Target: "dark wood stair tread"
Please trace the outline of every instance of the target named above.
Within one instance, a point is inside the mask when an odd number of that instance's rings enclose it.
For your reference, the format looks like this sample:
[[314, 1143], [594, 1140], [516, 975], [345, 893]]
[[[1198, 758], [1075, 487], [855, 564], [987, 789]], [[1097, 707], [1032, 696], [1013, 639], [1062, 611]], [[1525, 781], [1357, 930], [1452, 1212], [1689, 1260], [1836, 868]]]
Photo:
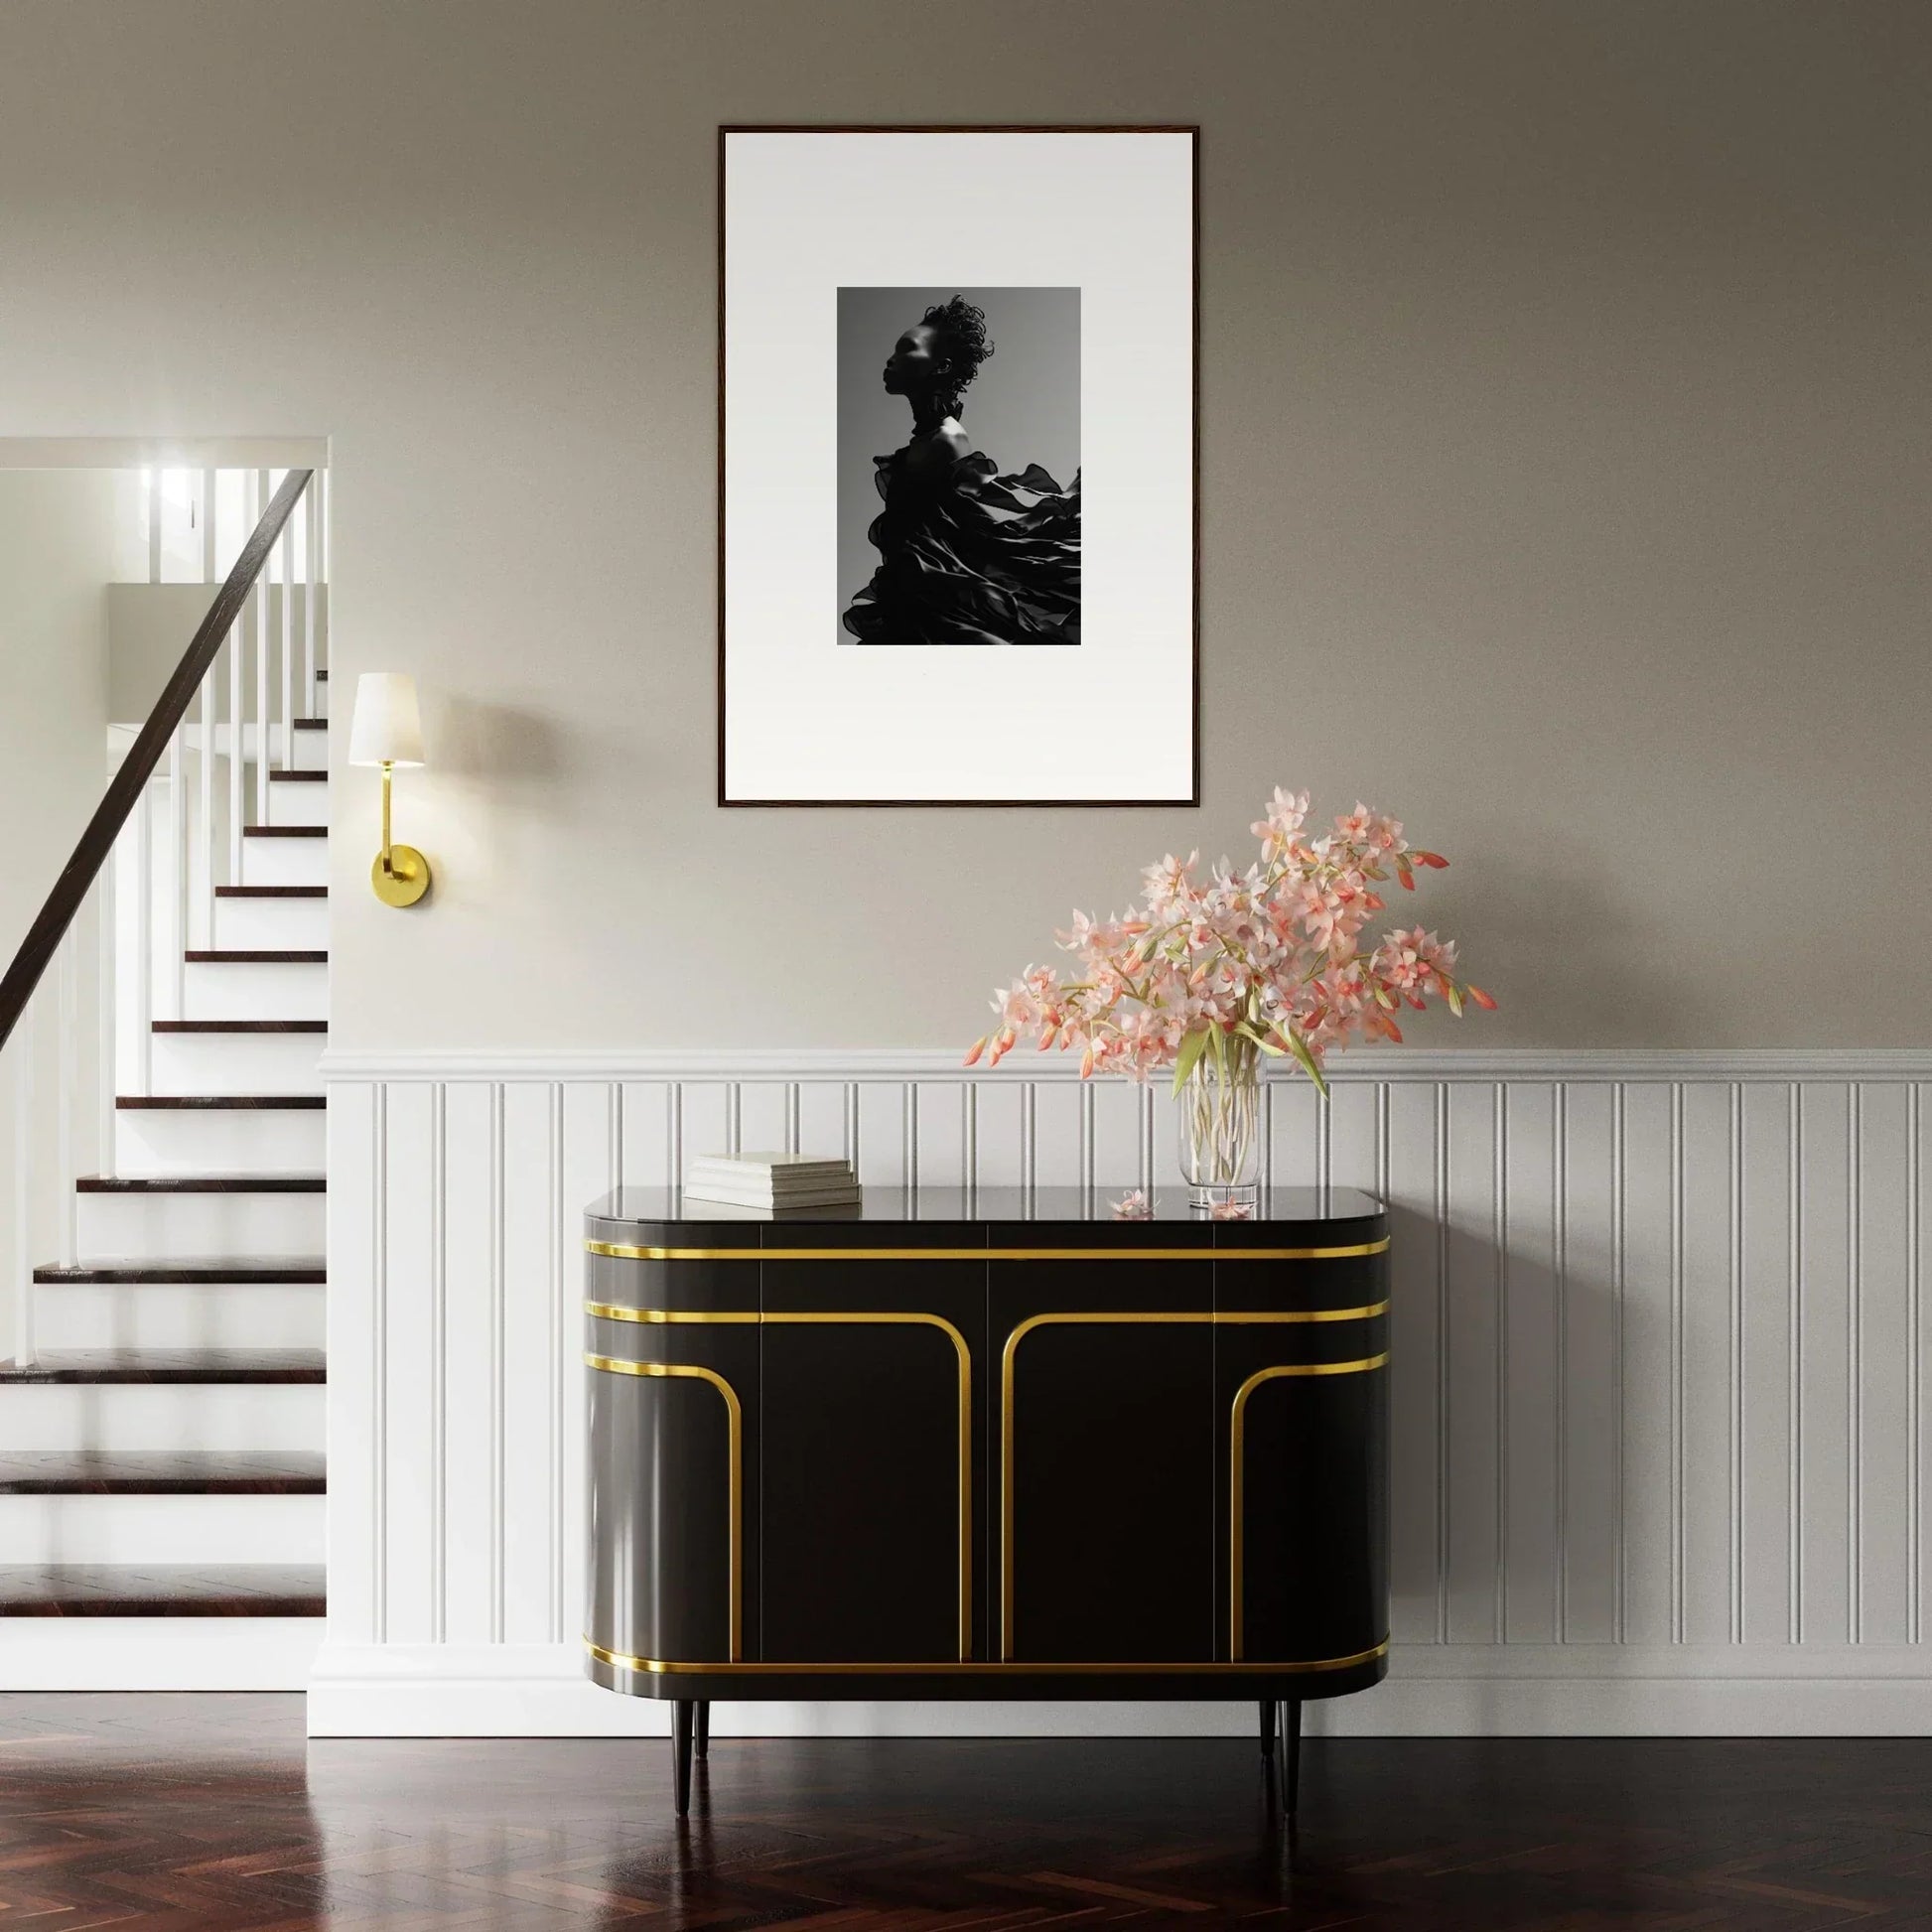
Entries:
[[0, 1450], [0, 1494], [325, 1494], [325, 1457], [320, 1451], [191, 1451]]
[[329, 720], [325, 718], [299, 718], [293, 721], [293, 728], [297, 731], [326, 731], [329, 727]]
[[151, 1023], [152, 1031], [160, 1035], [275, 1035], [284, 1034], [313, 1035], [326, 1034], [330, 1024], [324, 1020], [156, 1020]]
[[231, 1384], [326, 1384], [326, 1357], [322, 1349], [150, 1348], [146, 1349], [65, 1350], [43, 1352], [32, 1367], [0, 1366], [0, 1385]]
[[291, 1094], [287, 1095], [203, 1095], [119, 1096], [115, 1103], [117, 1110], [157, 1110], [320, 1111], [327, 1107], [324, 1095]]
[[329, 896], [329, 888], [319, 886], [254, 886], [220, 885], [214, 888], [215, 897], [242, 898], [324, 898]]
[[252, 963], [327, 964], [330, 955], [324, 949], [250, 949], [216, 948], [216, 949], [185, 949], [184, 958], [187, 963], [237, 964]]
[[83, 1193], [318, 1193], [326, 1191], [326, 1177], [321, 1174], [223, 1174], [207, 1173], [149, 1176], [87, 1175], [76, 1178], [76, 1190]]
[[283, 826], [251, 825], [243, 827], [243, 836], [251, 838], [302, 839], [326, 838], [329, 834], [326, 826]]
[[327, 782], [330, 773], [323, 769], [310, 769], [289, 768], [285, 769], [270, 769], [269, 778], [272, 783], [294, 782], [311, 783]]
[[325, 1570], [319, 1565], [241, 1564], [213, 1566], [158, 1565], [0, 1566], [0, 1617], [234, 1616], [321, 1617], [326, 1611]]
[[324, 1259], [252, 1258], [221, 1257], [155, 1260], [117, 1258], [70, 1265], [47, 1264], [34, 1268], [33, 1281], [43, 1285], [318, 1285], [327, 1282]]

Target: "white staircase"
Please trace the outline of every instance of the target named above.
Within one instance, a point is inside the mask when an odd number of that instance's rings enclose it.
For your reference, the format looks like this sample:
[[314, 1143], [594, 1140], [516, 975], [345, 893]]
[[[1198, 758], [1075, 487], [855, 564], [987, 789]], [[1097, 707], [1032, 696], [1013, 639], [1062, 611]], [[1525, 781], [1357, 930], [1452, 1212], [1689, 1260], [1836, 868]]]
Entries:
[[[61, 1177], [61, 1259], [39, 1260], [14, 1293], [12, 1363], [0, 1366], [0, 1688], [298, 1688], [307, 1678], [324, 1611], [325, 1114], [317, 1065], [328, 1028], [327, 681], [313, 634], [296, 642], [262, 602], [253, 631], [238, 623], [223, 652], [243, 651], [248, 677], [217, 661], [121, 834], [96, 918], [104, 1172]], [[59, 970], [59, 1077], [47, 1093], [51, 1051], [29, 1032], [16, 1061], [16, 1145], [53, 1143], [63, 1167], [74, 1144], [73, 1032], [80, 1027], [71, 931]], [[29, 1176], [16, 1175], [17, 1225], [34, 1228]], [[310, 515], [309, 558], [318, 555], [319, 515]], [[249, 684], [264, 697], [249, 726]], [[292, 566], [282, 550], [284, 604]]]

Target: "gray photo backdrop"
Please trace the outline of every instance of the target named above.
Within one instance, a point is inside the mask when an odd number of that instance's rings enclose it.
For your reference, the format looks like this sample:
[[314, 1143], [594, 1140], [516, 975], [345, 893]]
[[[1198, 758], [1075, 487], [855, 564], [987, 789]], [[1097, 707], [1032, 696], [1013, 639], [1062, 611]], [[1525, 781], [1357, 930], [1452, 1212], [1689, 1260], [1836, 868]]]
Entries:
[[996, 349], [967, 391], [961, 423], [974, 448], [990, 456], [1001, 473], [1015, 473], [1036, 462], [1065, 489], [1080, 467], [1080, 291], [1076, 288], [841, 288], [838, 292], [838, 455], [839, 596], [828, 621], [835, 643], [852, 642], [839, 621], [856, 593], [869, 582], [880, 560], [866, 533], [882, 506], [875, 486], [873, 458], [902, 448], [911, 433], [911, 413], [905, 398], [885, 393], [882, 372], [897, 339], [931, 308], [958, 296], [986, 311], [986, 331]]

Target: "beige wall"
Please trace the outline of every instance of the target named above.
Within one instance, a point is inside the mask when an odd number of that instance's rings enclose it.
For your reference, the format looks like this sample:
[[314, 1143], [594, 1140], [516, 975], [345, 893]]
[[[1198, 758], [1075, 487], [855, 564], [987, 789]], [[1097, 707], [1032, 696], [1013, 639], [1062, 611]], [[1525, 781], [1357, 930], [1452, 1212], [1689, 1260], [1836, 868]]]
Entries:
[[[0, 15], [0, 434], [328, 434], [334, 454], [338, 690], [361, 667], [415, 669], [428, 696], [434, 768], [399, 781], [398, 828], [439, 862], [436, 902], [407, 918], [380, 910], [363, 888], [375, 803], [371, 773], [340, 773], [334, 1036], [342, 1044], [944, 1043], [978, 1032], [985, 988], [1042, 952], [1070, 903], [1119, 901], [1143, 861], [1173, 847], [1232, 847], [1277, 779], [1392, 807], [1456, 862], [1420, 904], [1505, 1002], [1486, 1043], [1873, 1045], [1920, 1038], [1932, 975], [1921, 797], [1931, 686], [1926, 560], [1931, 12], [1880, 4], [1290, 5], [1276, 0], [987, 0], [967, 9], [829, 0], [10, 0]], [[1202, 136], [1204, 806], [1200, 812], [720, 812], [713, 806], [713, 142], [719, 120], [1199, 120]]]

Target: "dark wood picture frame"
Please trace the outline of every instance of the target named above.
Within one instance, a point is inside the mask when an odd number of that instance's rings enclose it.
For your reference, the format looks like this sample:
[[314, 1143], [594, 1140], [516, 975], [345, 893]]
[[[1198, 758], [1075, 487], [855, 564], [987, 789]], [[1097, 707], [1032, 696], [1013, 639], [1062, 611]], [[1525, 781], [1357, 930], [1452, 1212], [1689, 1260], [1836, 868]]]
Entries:
[[[717, 475], [716, 621], [717, 802], [722, 809], [1101, 809], [1162, 807], [1198, 809], [1201, 802], [1200, 681], [1200, 131], [1198, 124], [1050, 123], [955, 124], [732, 123], [718, 126], [716, 185]], [[726, 645], [727, 464], [726, 161], [728, 138], [735, 134], [1183, 134], [1190, 138], [1191, 531], [1189, 723], [1192, 782], [1186, 799], [739, 799], [728, 796], [726, 772], [727, 720]]]

